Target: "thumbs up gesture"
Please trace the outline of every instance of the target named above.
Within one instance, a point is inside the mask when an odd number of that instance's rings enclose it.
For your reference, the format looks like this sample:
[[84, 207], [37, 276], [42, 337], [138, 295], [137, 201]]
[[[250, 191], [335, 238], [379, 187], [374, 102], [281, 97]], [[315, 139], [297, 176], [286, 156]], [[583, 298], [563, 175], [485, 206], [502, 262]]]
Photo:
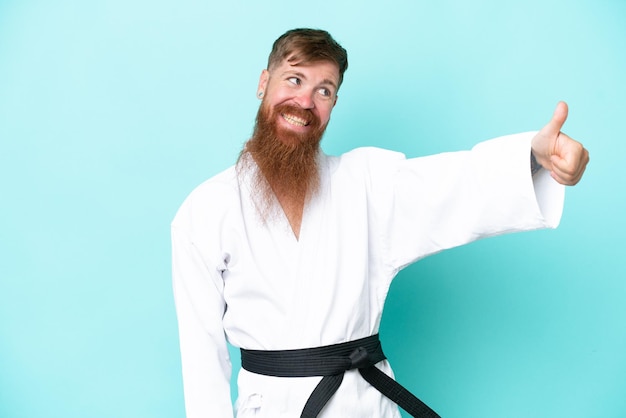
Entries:
[[556, 108], [552, 118], [536, 135], [532, 141], [532, 152], [539, 164], [547, 170], [549, 170], [553, 178], [560, 183], [566, 185], [574, 185], [578, 183], [582, 177], [589, 159], [589, 153], [581, 144], [560, 131], [567, 118], [568, 112], [568, 108], [566, 102], [559, 102]]

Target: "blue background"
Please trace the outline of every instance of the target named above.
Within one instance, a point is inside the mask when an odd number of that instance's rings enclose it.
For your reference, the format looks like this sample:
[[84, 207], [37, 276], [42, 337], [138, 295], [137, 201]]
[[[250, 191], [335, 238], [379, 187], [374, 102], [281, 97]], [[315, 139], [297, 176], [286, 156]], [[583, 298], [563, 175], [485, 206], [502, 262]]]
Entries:
[[559, 229], [493, 238], [439, 254], [406, 269], [392, 286], [380, 334], [399, 379], [446, 417], [626, 417], [626, 302], [624, 159], [626, 152], [622, 123], [626, 109], [626, 2], [619, 0], [543, 1], [337, 1], [293, 2], [100, 0], [0, 1], [0, 417], [74, 418], [184, 417], [176, 322], [170, 281], [169, 224], [178, 206], [195, 185], [231, 164], [250, 133], [257, 107], [256, 85], [273, 40], [290, 27], [325, 27], [349, 50], [350, 66], [323, 147], [333, 155], [363, 144], [392, 148], [413, 156], [467, 148], [484, 138], [540, 128], [548, 120], [558, 99], [570, 103], [570, 117], [564, 130], [585, 143], [593, 157], [584, 180], [566, 193], [566, 209]]

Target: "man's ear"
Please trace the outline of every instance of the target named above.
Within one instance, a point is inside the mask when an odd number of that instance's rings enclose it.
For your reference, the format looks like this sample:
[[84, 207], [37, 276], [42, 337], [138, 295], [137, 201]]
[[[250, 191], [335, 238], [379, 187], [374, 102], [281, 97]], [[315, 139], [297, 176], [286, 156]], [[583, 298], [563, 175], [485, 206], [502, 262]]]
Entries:
[[335, 104], [336, 106], [337, 100], [339, 96], [336, 95], [334, 99], [333, 106], [334, 108]]
[[266, 94], [265, 93], [269, 79], [269, 72], [266, 68], [261, 73], [259, 80], [257, 91], [257, 97], [259, 97], [260, 93]]

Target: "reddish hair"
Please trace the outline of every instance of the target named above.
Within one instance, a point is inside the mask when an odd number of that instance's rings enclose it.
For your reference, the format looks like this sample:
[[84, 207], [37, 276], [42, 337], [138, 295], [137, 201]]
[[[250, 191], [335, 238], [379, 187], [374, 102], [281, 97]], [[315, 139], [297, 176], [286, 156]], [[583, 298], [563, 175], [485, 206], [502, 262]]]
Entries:
[[299, 28], [287, 31], [275, 41], [268, 59], [268, 69], [270, 70], [279, 65], [285, 60], [293, 65], [305, 64], [323, 61], [333, 62], [338, 66], [339, 72], [339, 87], [343, 80], [343, 75], [348, 66], [347, 52], [340, 44], [336, 42], [328, 32], [317, 29]]

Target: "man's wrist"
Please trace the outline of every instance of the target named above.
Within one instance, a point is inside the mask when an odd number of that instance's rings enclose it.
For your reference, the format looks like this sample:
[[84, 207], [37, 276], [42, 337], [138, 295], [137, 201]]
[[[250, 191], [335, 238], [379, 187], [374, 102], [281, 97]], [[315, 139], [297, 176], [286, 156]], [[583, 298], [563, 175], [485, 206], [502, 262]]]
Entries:
[[543, 168], [537, 161], [535, 156], [533, 152], [531, 150], [530, 157], [530, 163], [531, 175], [534, 176], [537, 172]]

